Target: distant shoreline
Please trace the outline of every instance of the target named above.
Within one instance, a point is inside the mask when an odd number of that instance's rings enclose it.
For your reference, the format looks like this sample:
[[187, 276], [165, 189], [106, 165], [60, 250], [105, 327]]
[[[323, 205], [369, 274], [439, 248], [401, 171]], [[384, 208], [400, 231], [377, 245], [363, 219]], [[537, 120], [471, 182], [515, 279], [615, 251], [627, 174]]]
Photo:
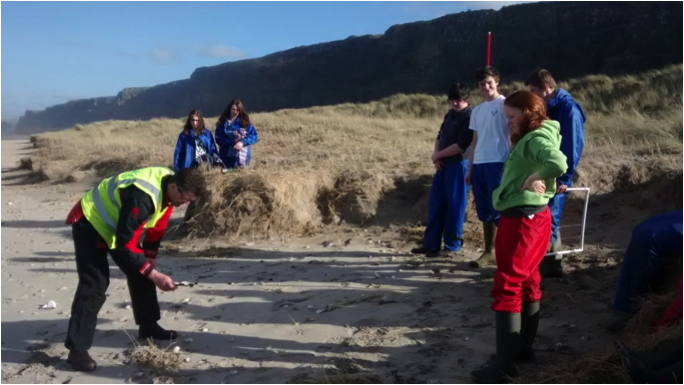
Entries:
[[10, 133], [6, 134], [2, 134], [0, 138], [2, 140], [29, 140], [30, 135], [28, 134], [19, 134]]

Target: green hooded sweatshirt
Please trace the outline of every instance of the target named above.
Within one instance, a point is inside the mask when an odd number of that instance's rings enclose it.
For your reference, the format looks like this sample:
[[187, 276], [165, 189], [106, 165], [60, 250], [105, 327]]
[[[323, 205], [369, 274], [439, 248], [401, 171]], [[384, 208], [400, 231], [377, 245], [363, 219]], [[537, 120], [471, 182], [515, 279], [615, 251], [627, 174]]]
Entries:
[[[566, 156], [560, 151], [560, 125], [557, 121], [545, 120], [540, 128], [526, 134], [513, 148], [504, 164], [502, 179], [500, 185], [493, 193], [493, 205], [497, 212], [519, 206], [540, 206], [547, 205], [550, 198], [554, 196], [556, 188], [556, 178], [564, 174], [567, 168]], [[545, 194], [540, 195], [528, 190], [520, 191], [526, 179], [535, 172], [539, 174], [546, 186]]]

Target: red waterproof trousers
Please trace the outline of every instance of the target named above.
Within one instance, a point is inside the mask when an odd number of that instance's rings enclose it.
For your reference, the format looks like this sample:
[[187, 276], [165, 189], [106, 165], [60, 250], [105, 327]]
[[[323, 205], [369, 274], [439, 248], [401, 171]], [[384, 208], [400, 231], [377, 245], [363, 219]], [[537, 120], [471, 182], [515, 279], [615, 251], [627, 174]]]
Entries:
[[551, 232], [551, 214], [547, 207], [543, 212], [529, 216], [518, 218], [508, 217], [502, 214], [499, 220], [495, 243], [495, 248], [497, 269], [494, 278], [494, 287], [491, 293], [494, 299], [492, 310], [506, 312], [519, 313], [523, 302], [529, 303], [539, 301], [541, 297], [539, 286], [541, 278], [538, 269], [539, 265], [548, 249]]

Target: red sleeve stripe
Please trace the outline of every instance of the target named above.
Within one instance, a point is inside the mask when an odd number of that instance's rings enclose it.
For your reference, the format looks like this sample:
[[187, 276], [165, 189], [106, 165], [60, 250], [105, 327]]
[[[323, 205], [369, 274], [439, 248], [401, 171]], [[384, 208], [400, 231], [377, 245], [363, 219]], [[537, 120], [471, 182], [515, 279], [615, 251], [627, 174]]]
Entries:
[[151, 270], [151, 264], [148, 262], [146, 262], [140, 270], [140, 273], [144, 275], [148, 275]]
[[83, 215], [82, 207], [81, 204], [81, 200], [79, 200], [72, 208], [67, 217], [66, 221], [66, 225], [71, 225], [77, 222]]
[[139, 240], [145, 226], [141, 225], [135, 232], [130, 241], [125, 245], [126, 249], [135, 254], [144, 254], [143, 252], [139, 247]]
[[145, 242], [153, 243], [159, 240], [164, 236], [168, 221], [171, 215], [173, 210], [173, 206], [169, 206], [163, 214], [161, 218], [157, 221], [154, 228], [147, 229], [145, 238]]

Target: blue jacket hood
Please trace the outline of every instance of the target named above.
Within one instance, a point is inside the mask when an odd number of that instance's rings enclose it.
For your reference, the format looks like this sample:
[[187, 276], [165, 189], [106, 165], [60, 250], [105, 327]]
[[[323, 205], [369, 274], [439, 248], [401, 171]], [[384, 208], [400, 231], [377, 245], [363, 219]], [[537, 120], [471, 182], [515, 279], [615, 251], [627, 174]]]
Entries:
[[576, 102], [568, 92], [562, 88], [558, 88], [556, 92], [556, 96], [547, 103], [547, 110], [554, 110], [561, 106], [572, 107], [573, 105], [578, 108], [582, 118], [582, 123], [586, 123], [586, 116], [583, 110], [580, 105]]
[[576, 169], [582, 154], [584, 143], [584, 124], [586, 121], [586, 116], [580, 105], [576, 102], [566, 90], [558, 88], [554, 97], [547, 102], [547, 114], [550, 118], [559, 122], [560, 126], [561, 142], [560, 149], [566, 157], [568, 165], [566, 173], [556, 180], [562, 184], [570, 186]]

